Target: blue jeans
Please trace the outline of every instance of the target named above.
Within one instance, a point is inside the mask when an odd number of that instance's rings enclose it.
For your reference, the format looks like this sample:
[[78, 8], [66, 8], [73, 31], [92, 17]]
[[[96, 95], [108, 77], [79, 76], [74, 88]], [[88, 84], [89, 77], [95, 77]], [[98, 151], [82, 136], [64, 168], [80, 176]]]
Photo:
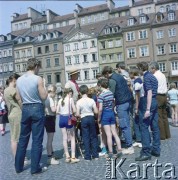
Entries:
[[[144, 119], [145, 110], [146, 112], [147, 98], [145, 97], [141, 99], [140, 98], [139, 107], [139, 116], [141, 132], [141, 136], [142, 146], [141, 155], [151, 156], [151, 151], [153, 151], [158, 154], [160, 154], [160, 133], [158, 123], [158, 115], [157, 102], [156, 98], [152, 98], [152, 101], [150, 111], [150, 117]], [[152, 147], [151, 146], [151, 138], [149, 130], [149, 125], [151, 128], [153, 138]]]
[[42, 151], [43, 145], [42, 147], [44, 132], [44, 120], [45, 122], [44, 106], [41, 104], [24, 104], [22, 110], [21, 129], [21, 131], [15, 159], [15, 168], [18, 173], [23, 171], [24, 161], [29, 140], [32, 131], [32, 140], [31, 159], [31, 173], [37, 173], [41, 171], [41, 168], [39, 164], [41, 159]]
[[85, 116], [87, 117], [83, 117], [81, 120], [82, 136], [84, 144], [85, 154], [85, 159], [87, 160], [91, 160], [91, 155], [94, 158], [98, 158], [98, 141], [96, 131], [94, 116]]
[[141, 134], [140, 125], [139, 116], [137, 115], [135, 115], [135, 117], [133, 121], [134, 133], [135, 133], [136, 141], [137, 142], [141, 142]]
[[130, 119], [129, 114], [130, 108], [130, 104], [131, 103], [127, 102], [123, 104], [121, 104], [116, 106], [117, 111], [119, 120], [119, 124], [123, 134], [126, 142], [126, 146], [129, 147], [133, 146], [132, 145], [132, 136], [130, 124]]

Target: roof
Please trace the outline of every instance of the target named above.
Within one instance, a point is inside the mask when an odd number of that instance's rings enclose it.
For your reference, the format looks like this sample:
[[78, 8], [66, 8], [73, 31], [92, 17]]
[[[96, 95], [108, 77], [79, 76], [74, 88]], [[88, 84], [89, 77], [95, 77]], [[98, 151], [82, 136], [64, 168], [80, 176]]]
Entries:
[[30, 28], [28, 29], [24, 29], [16, 31], [12, 31], [10, 34], [15, 36], [19, 36], [24, 34], [28, 32], [29, 30], [30, 32]]
[[36, 24], [44, 22], [47, 22], [47, 18], [48, 17], [44, 16], [40, 18], [38, 18], [32, 21], [32, 24]]
[[78, 16], [81, 16], [86, 15], [91, 13], [95, 13], [103, 11], [109, 11], [109, 9], [107, 5], [108, 4], [103, 4], [95, 6], [84, 8], [82, 8], [80, 12], [79, 11]]
[[74, 14], [73, 13], [69, 13], [71, 14], [68, 14], [60, 16], [55, 16], [50, 23], [58, 22], [72, 19], [74, 18]]
[[118, 12], [122, 11], [129, 10], [129, 5], [126, 6], [118, 7], [112, 10], [110, 13]]
[[153, 0], [142, 0], [140, 1], [134, 2], [133, 7], [138, 6], [140, 6], [148, 4], [152, 4], [153, 2]]
[[168, 3], [174, 2], [178, 2], [177, 0], [158, 0], [156, 4], [156, 5]]
[[27, 12], [26, 14], [22, 14], [17, 16], [16, 18], [15, 16], [12, 22], [14, 22], [24, 20], [29, 18]]

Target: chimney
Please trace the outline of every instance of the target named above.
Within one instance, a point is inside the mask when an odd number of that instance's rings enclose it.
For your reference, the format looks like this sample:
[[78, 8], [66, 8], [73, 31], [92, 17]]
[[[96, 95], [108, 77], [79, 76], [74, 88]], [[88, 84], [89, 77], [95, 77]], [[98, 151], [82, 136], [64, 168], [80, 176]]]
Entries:
[[135, 0], [129, 0], [129, 7], [130, 7], [134, 6], [135, 2]]
[[77, 2], [76, 5], [76, 9], [78, 12], [79, 14], [83, 8], [84, 7], [80, 6]]
[[107, 0], [107, 5], [110, 11], [112, 11], [115, 7], [115, 2], [114, 4], [113, 0]]

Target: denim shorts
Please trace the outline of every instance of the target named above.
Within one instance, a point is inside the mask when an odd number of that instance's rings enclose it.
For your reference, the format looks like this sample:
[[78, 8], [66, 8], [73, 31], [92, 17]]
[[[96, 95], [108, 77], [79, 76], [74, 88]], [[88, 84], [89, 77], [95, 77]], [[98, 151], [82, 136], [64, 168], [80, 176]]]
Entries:
[[73, 127], [73, 125], [68, 125], [68, 121], [69, 117], [68, 115], [59, 115], [59, 127], [61, 128], [65, 128], [69, 129]]
[[104, 109], [102, 113], [101, 120], [101, 124], [102, 126], [107, 125], [111, 125], [116, 123], [115, 115], [113, 110], [108, 110], [110, 109], [106, 110], [108, 109]]

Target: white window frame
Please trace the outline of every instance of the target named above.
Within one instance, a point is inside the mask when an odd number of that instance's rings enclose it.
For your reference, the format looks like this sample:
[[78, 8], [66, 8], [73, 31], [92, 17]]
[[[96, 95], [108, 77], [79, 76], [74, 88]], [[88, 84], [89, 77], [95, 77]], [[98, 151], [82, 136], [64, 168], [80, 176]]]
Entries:
[[47, 68], [51, 67], [51, 62], [50, 58], [47, 58], [46, 61], [46, 66]]
[[159, 65], [159, 70], [162, 72], [166, 72], [166, 63], [158, 63]]
[[176, 28], [172, 28], [168, 30], [169, 37], [173, 37], [176, 36]]
[[149, 50], [148, 46], [141, 46], [139, 47], [140, 53], [140, 57], [144, 57], [149, 56]]
[[84, 80], [89, 80], [89, 70], [84, 70]]
[[127, 51], [127, 56], [129, 59], [134, 58], [136, 58], [136, 48], [134, 47], [130, 48], [128, 48]]
[[70, 50], [70, 45], [68, 44], [66, 45], [65, 46], [65, 52], [69, 52]]
[[122, 45], [122, 40], [120, 39], [116, 39], [115, 42], [115, 47], [121, 47]]
[[118, 61], [122, 61], [123, 60], [123, 56], [121, 51], [120, 53], [117, 54]]
[[128, 32], [127, 31], [126, 36], [127, 41], [134, 41], [135, 39], [135, 32]]
[[132, 18], [128, 20], [128, 26], [130, 26], [134, 25], [134, 19]]
[[163, 6], [161, 6], [159, 10], [159, 12], [164, 13], [165, 11], [165, 7]]
[[146, 16], [142, 16], [138, 19], [140, 20], [140, 24], [142, 24], [146, 23]]
[[164, 31], [162, 30], [160, 30], [156, 32], [157, 39], [161, 39], [164, 38]]
[[170, 43], [170, 53], [176, 53], [177, 51], [177, 44], [176, 43], [172, 43], [171, 45]]
[[173, 61], [175, 62], [171, 62], [171, 67], [172, 71], [177, 71], [178, 69], [178, 61]]
[[72, 64], [71, 61], [71, 56], [66, 56], [66, 63], [67, 65], [71, 65]]
[[102, 61], [106, 61], [106, 55], [101, 55], [101, 57]]
[[151, 11], [151, 7], [147, 7], [146, 9], [146, 13], [149, 14]]
[[111, 40], [112, 41], [108, 41], [108, 48], [113, 48], [113, 41]]
[[85, 41], [83, 42], [82, 43], [83, 49], [87, 49], [87, 42]]
[[98, 72], [98, 69], [93, 69], [93, 79], [96, 79], [96, 76]]
[[82, 18], [81, 19], [81, 24], [85, 24], [85, 17], [84, 17]]
[[171, 12], [169, 13], [168, 14], [168, 20], [171, 21], [175, 20], [175, 13]]
[[80, 64], [79, 57], [79, 55], [76, 55], [74, 56], [75, 60], [75, 64]]
[[[59, 57], [55, 57], [54, 59], [55, 63], [55, 66], [59, 66], [60, 64], [60, 62]], [[59, 61], [58, 62], [58, 63], [55, 62]]]
[[138, 15], [142, 14], [143, 12], [143, 8], [139, 9], [138, 10]]
[[74, 43], [74, 51], [79, 50], [78, 43]]
[[146, 39], [147, 37], [147, 30], [140, 30], [139, 33], [139, 39]]
[[[157, 48], [157, 54], [160, 55], [164, 55], [165, 53], [165, 45], [158, 45]], [[164, 51], [164, 52], [163, 53], [163, 51]]]
[[[51, 74], [47, 74], [47, 82], [49, 84], [53, 83], [52, 82], [52, 75]], [[50, 78], [49, 79], [48, 78], [49, 76]], [[49, 80], [50, 79], [50, 83]]]

